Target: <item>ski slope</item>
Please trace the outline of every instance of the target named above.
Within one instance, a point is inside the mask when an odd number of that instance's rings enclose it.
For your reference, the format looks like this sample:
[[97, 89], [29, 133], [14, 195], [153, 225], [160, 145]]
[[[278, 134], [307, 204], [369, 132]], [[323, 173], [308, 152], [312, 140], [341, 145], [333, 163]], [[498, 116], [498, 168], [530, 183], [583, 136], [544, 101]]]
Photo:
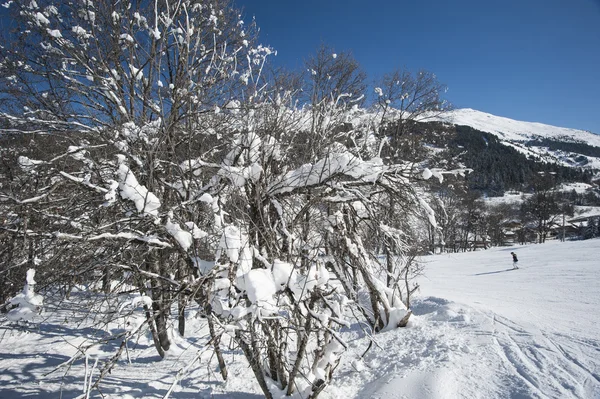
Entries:
[[[600, 249], [600, 240], [565, 242], [552, 242], [545, 244], [492, 249], [485, 251], [425, 257], [426, 271], [420, 280], [421, 290], [413, 306], [415, 317], [408, 332], [400, 331], [390, 334], [390, 338], [378, 336], [382, 348], [365, 356], [368, 382], [359, 373], [355, 377], [361, 381], [354, 397], [361, 398], [588, 398], [600, 398], [600, 288], [599, 265], [596, 255]], [[518, 253], [520, 270], [512, 270], [511, 250]], [[349, 377], [339, 387], [348, 391], [344, 384], [353, 384]]]
[[[371, 348], [367, 326], [355, 324], [341, 334], [349, 346], [333, 382], [322, 394], [321, 398], [379, 398], [383, 399], [470, 398], [492, 399], [497, 398], [600, 398], [600, 276], [597, 255], [600, 251], [600, 239], [584, 241], [498, 248], [475, 252], [429, 256], [421, 258], [426, 267], [419, 281], [421, 288], [412, 305], [414, 313], [407, 328], [374, 335]], [[206, 349], [206, 332], [201, 320], [191, 314], [188, 323], [189, 338], [175, 338], [173, 349], [163, 361], [156, 355], [149, 337], [143, 335], [129, 346], [130, 363], [124, 358], [100, 386], [106, 398], [163, 398], [171, 390], [169, 398], [260, 398], [260, 390], [251, 377], [252, 373], [239, 351], [227, 351], [230, 378], [225, 382], [220, 380], [215, 360]], [[15, 330], [0, 321], [0, 398], [7, 399], [28, 397], [45, 398], [67, 398], [82, 397], [86, 369], [84, 359], [75, 362], [71, 368], [55, 368], [77, 352], [76, 347], [102, 332], [102, 328], [85, 327], [86, 319], [75, 319], [73, 311], [85, 306], [81, 300], [52, 305], [59, 309], [37, 329]], [[96, 347], [90, 352], [87, 371], [92, 370], [96, 358], [104, 359], [112, 355], [116, 348], [108, 343]], [[520, 270], [512, 270], [511, 250], [518, 254]], [[119, 326], [104, 326], [117, 332]], [[95, 390], [90, 397], [101, 397]]]

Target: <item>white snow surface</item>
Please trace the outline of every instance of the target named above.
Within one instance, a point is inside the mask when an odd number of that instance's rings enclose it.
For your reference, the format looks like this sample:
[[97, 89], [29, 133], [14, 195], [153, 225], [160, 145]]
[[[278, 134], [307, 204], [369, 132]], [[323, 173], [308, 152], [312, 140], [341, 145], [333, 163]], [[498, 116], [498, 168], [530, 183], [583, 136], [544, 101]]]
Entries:
[[[421, 289], [412, 302], [413, 315], [407, 327], [373, 335], [374, 343], [366, 353], [370, 333], [364, 325], [355, 323], [339, 333], [348, 346], [331, 384], [319, 397], [326, 399], [343, 398], [400, 398], [415, 399], [438, 398], [578, 398], [591, 399], [600, 398], [600, 276], [597, 259], [600, 239], [583, 241], [496, 248], [475, 252], [422, 257], [426, 269], [419, 281]], [[0, 317], [0, 397], [4, 399], [27, 397], [47, 398], [84, 396], [85, 359], [77, 360], [65, 376], [66, 367], [46, 375], [77, 352], [76, 346], [90, 339], [132, 328], [143, 321], [143, 313], [139, 308], [121, 321], [95, 327], [90, 326], [92, 314], [78, 319], [75, 310], [89, 310], [83, 291], [73, 293], [73, 300], [51, 303], [45, 300], [48, 318], [35, 328], [17, 328]], [[195, 316], [195, 310], [190, 308], [185, 339], [172, 332], [173, 344], [165, 359], [159, 360], [148, 335], [141, 335], [128, 343], [131, 364], [123, 357], [100, 386], [105, 398], [162, 398], [173, 385], [172, 398], [261, 398], [262, 394], [241, 352], [224, 350], [230, 378], [225, 382], [219, 379], [216, 361], [207, 348], [208, 336], [203, 319]], [[96, 358], [103, 360], [111, 357], [121, 341], [112, 341], [90, 348], [88, 374]], [[274, 282], [282, 284], [289, 267], [279, 261]], [[512, 270], [511, 250], [519, 256], [519, 270]], [[96, 390], [90, 397], [100, 398]], [[101, 312], [92, 316], [102, 318]]]

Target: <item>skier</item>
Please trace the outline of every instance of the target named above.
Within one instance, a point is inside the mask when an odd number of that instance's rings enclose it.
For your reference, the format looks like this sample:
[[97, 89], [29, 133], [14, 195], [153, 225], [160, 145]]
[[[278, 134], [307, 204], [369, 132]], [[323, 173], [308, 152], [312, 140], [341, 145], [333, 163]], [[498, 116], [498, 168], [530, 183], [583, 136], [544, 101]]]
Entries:
[[513, 258], [513, 269], [518, 269], [517, 262], [518, 264], [518, 259], [516, 254], [513, 252], [511, 252], [511, 254]]

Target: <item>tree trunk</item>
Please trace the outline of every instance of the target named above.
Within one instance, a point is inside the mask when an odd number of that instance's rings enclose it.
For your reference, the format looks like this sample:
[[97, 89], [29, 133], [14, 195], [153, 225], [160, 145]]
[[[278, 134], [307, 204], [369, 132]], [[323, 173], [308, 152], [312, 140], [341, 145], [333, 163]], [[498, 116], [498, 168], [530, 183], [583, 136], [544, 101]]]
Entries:
[[179, 294], [178, 307], [178, 328], [179, 334], [183, 337], [185, 333], [185, 312], [186, 302], [185, 295], [182, 293]]
[[274, 399], [268, 388], [262, 368], [261, 363], [261, 358], [259, 350], [257, 349], [257, 345], [254, 329], [255, 327], [253, 322], [248, 319], [248, 328], [250, 331], [250, 343], [246, 342], [246, 338], [240, 330], [236, 330], [236, 340], [242, 349], [260, 386], [266, 399]]
[[156, 324], [151, 311], [148, 306], [144, 305], [144, 307], [148, 324], [153, 340], [156, 349], [160, 357], [164, 359], [165, 353], [162, 347], [157, 331]]
[[[164, 357], [164, 352], [169, 350], [170, 346], [170, 341], [167, 330], [169, 310], [168, 308], [169, 302], [165, 296], [167, 287], [164, 286], [162, 282], [152, 277], [151, 282], [152, 309], [153, 311], [152, 318], [155, 324], [155, 328], [156, 338], [153, 336], [156, 345], [158, 343], [157, 351]], [[148, 269], [161, 276], [160, 261], [158, 254], [154, 251], [150, 251], [147, 260]]]
[[164, 308], [164, 304], [162, 303], [153, 302], [153, 307], [159, 341], [161, 346], [164, 351], [168, 351], [170, 347], [170, 341], [167, 328], [168, 324], [168, 314]]
[[102, 279], [102, 288], [103, 292], [107, 295], [110, 294], [111, 287], [110, 280], [110, 275], [109, 268], [105, 267], [103, 272]]
[[210, 305], [208, 305], [206, 309], [208, 325], [211, 338], [215, 352], [218, 361], [220, 372], [222, 377], [226, 382], [228, 375], [227, 368], [220, 347], [220, 343], [221, 335], [217, 336], [215, 332], [212, 312]]

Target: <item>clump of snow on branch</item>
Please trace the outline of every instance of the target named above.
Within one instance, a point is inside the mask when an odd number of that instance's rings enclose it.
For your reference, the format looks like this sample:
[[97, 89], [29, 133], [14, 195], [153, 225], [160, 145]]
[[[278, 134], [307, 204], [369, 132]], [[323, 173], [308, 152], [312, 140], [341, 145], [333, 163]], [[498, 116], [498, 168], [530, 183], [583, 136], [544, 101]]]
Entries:
[[299, 187], [307, 187], [322, 184], [335, 175], [345, 175], [364, 182], [373, 182], [377, 180], [385, 168], [383, 162], [380, 158], [374, 158], [368, 161], [364, 161], [349, 152], [331, 154], [323, 159], [314, 164], [306, 164], [295, 170], [288, 172], [282, 179], [270, 185], [269, 190], [271, 194], [289, 192]]
[[431, 207], [426, 201], [421, 198], [419, 198], [419, 202], [425, 213], [430, 223], [433, 227], [437, 227], [437, 223], [435, 217], [435, 213]]
[[170, 218], [166, 221], [165, 227], [167, 231], [178, 243], [183, 250], [186, 251], [192, 246], [193, 242], [193, 237], [191, 233], [187, 231], [182, 229], [178, 223], [173, 223]]
[[422, 175], [423, 179], [427, 180], [431, 178], [433, 174], [429, 168], [425, 168], [422, 172]]
[[119, 180], [119, 188], [122, 199], [128, 199], [134, 202], [136, 208], [139, 213], [157, 217], [161, 203], [158, 198], [144, 186], [138, 183], [138, 180], [130, 169], [125, 163], [125, 156], [119, 154], [118, 159], [118, 168], [117, 173]]
[[234, 139], [232, 146], [232, 150], [228, 153], [223, 161], [222, 168], [220, 174], [225, 177], [231, 180], [235, 187], [242, 187], [248, 180], [255, 182], [259, 179], [263, 171], [263, 169], [259, 162], [259, 156], [263, 147], [262, 141], [257, 133], [251, 133], [240, 135]]
[[240, 275], [247, 273], [252, 267], [252, 254], [251, 250], [248, 246], [248, 237], [239, 227], [230, 225], [224, 228], [216, 255], [217, 260], [224, 256], [226, 257], [229, 262], [239, 264], [237, 274]]
[[31, 159], [25, 156], [19, 156], [17, 160], [18, 163], [21, 168], [25, 171], [33, 171], [36, 166], [39, 165], [44, 164], [44, 161], [37, 160]]

